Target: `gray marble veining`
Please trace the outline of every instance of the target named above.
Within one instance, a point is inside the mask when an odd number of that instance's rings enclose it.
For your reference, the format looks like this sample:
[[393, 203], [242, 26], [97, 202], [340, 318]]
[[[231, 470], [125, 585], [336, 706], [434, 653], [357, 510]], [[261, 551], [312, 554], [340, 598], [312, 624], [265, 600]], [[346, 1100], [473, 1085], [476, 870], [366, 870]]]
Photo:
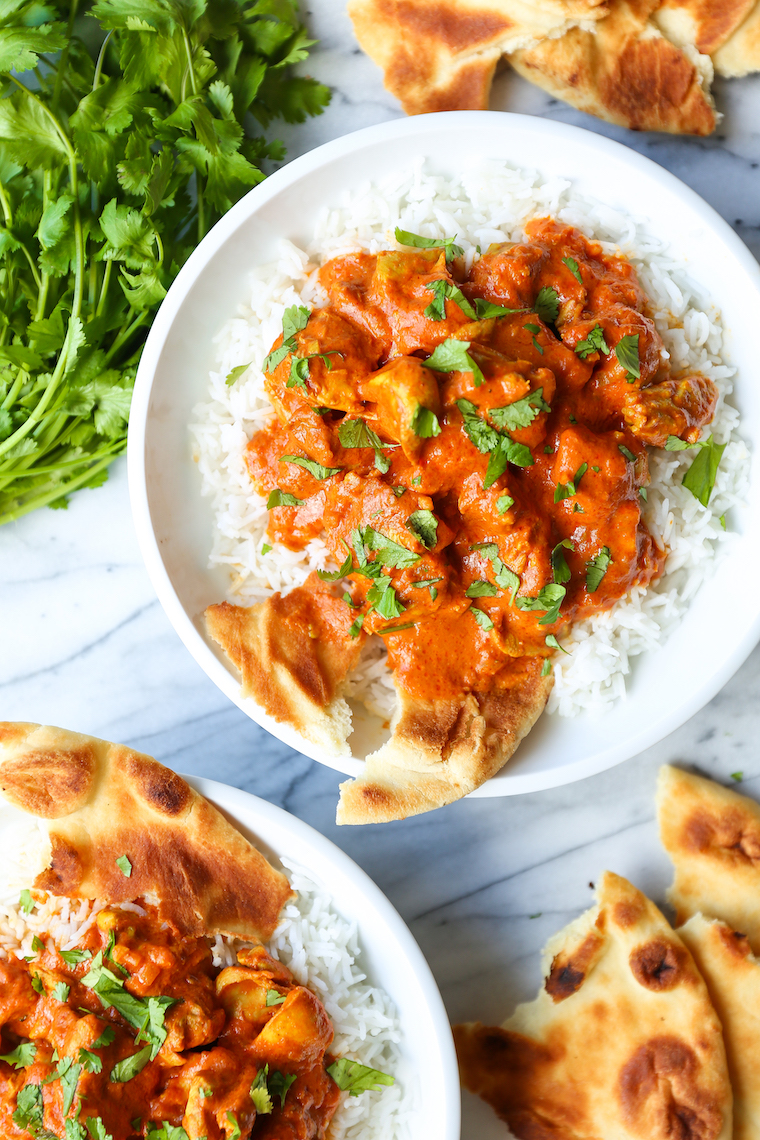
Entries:
[[[105, 488], [75, 496], [67, 512], [42, 511], [0, 531], [0, 717], [58, 724], [131, 743], [180, 771], [212, 777], [249, 790], [288, 809], [333, 839], [375, 879], [409, 923], [435, 973], [452, 1019], [502, 1019], [516, 1001], [532, 996], [539, 979], [538, 950], [548, 936], [592, 901], [590, 885], [606, 866], [628, 877], [661, 901], [670, 874], [655, 833], [653, 795], [657, 767], [664, 762], [689, 763], [722, 780], [743, 771], [743, 787], [760, 797], [759, 710], [760, 650], [756, 651], [716, 698], [677, 732], [625, 765], [568, 787], [510, 799], [468, 800], [420, 818], [376, 828], [338, 829], [333, 822], [339, 775], [308, 760], [268, 736], [223, 697], [194, 663], [168, 624], [142, 565], [130, 518], [124, 461], [120, 460]], [[726, 116], [715, 138], [704, 140], [633, 134], [602, 124], [556, 102], [507, 71], [495, 83], [492, 106], [576, 123], [623, 141], [672, 171], [708, 200], [760, 256], [760, 127], [760, 77], [717, 84], [717, 100]], [[292, 157], [341, 134], [399, 115], [398, 104], [383, 89], [377, 68], [358, 51], [341, 0], [316, 0], [307, 19], [320, 44], [304, 69], [334, 87], [333, 104], [320, 119], [281, 130]], [[505, 1132], [480, 1105], [466, 1097], [463, 1140], [495, 1140]]]

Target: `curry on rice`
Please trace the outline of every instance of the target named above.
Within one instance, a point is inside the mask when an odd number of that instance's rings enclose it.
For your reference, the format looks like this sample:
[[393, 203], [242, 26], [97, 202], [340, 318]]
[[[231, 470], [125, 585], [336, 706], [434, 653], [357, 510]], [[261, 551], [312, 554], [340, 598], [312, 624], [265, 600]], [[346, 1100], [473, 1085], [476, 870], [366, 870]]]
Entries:
[[[244, 687], [274, 716], [298, 726], [333, 703], [370, 633], [383, 636], [400, 704], [390, 740], [355, 783], [344, 785], [339, 818], [344, 822], [395, 818], [451, 801], [498, 771], [539, 715], [551, 687], [548, 662], [568, 624], [610, 607], [636, 585], [645, 586], [661, 573], [667, 552], [657, 547], [640, 514], [648, 480], [647, 446], [676, 448], [696, 442], [714, 414], [719, 392], [711, 379], [697, 373], [673, 375], [632, 264], [567, 226], [545, 217], [528, 223], [523, 242], [494, 245], [467, 268], [457, 244], [398, 232], [403, 249], [335, 256], [318, 271], [325, 304], [290, 308], [265, 365], [267, 391], [277, 416], [248, 443], [247, 464], [255, 491], [268, 498], [270, 538], [295, 551], [321, 535], [340, 568], [247, 610], [224, 603], [206, 611], [209, 629], [243, 673]], [[300, 706], [292, 700], [293, 683], [305, 694]]]

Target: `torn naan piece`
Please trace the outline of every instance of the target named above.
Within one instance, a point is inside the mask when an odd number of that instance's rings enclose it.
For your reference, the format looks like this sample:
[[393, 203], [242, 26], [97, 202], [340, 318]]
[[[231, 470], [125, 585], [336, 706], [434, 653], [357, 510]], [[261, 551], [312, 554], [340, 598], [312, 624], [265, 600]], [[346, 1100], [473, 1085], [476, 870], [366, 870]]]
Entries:
[[545, 951], [545, 983], [536, 1000], [520, 1006], [502, 1028], [473, 1024], [457, 1026], [454, 1031], [463, 1085], [487, 1101], [519, 1140], [642, 1140], [670, 1140], [689, 1137], [700, 1140], [731, 1140], [732, 1096], [720, 1023], [691, 955], [654, 904], [624, 879], [606, 871], [597, 894], [598, 904], [549, 941]]
[[753, 952], [760, 953], [760, 804], [714, 782], [670, 766], [663, 766], [658, 778], [657, 805], [661, 840], [674, 865], [674, 882], [667, 896], [676, 911], [678, 925], [697, 913], [720, 919], [734, 930], [746, 935]]
[[362, 633], [352, 637], [350, 631], [353, 616], [349, 605], [333, 596], [313, 572], [302, 587], [297, 587], [285, 595], [277, 593], [262, 603], [247, 607], [235, 606], [225, 602], [208, 607], [205, 614], [207, 630], [241, 673], [243, 695], [252, 697], [276, 721], [289, 724], [310, 741], [339, 755], [349, 755], [347, 740], [351, 730], [351, 711], [342, 694], [348, 674], [356, 666], [365, 637]]
[[485, 693], [469, 692], [451, 700], [424, 702], [397, 688], [397, 711], [391, 726], [391, 740], [368, 758], [360, 778], [341, 784], [337, 818], [338, 824], [360, 824], [401, 819], [449, 804], [473, 791], [501, 769], [542, 713], [553, 685], [553, 675], [541, 676], [542, 657], [525, 657], [514, 660], [504, 687]]
[[692, 47], [702, 54], [711, 56], [730, 38], [756, 5], [756, 0], [663, 0], [652, 16], [661, 30], [675, 45]]
[[746, 936], [736, 933], [723, 923], [696, 915], [677, 931], [691, 953], [708, 988], [712, 1002], [721, 1021], [733, 1094], [733, 1140], [756, 1140], [760, 1133], [760, 963], [752, 953]]
[[251, 940], [271, 938], [283, 904], [293, 895], [287, 879], [214, 807], [175, 773], [150, 757], [123, 746], [58, 728], [25, 723], [0, 722], [0, 794], [11, 804], [42, 820], [50, 839], [50, 864], [35, 878], [35, 888], [71, 898], [102, 899], [115, 905], [141, 897], [158, 908], [159, 914], [186, 935], [225, 934]]
[[609, 0], [349, 0], [348, 8], [360, 46], [383, 70], [386, 89], [398, 98], [408, 115], [455, 109], [487, 109], [492, 78], [500, 56], [554, 35], [560, 35], [569, 28], [601, 18], [608, 10]]
[[721, 76], [730, 78], [743, 76], [760, 70], [760, 0], [756, 0], [745, 19], [734, 32], [717, 50], [712, 57], [716, 72]]
[[663, 35], [651, 18], [660, 0], [616, 0], [610, 14], [589, 30], [574, 28], [558, 39], [546, 39], [536, 45], [509, 55], [509, 62], [521, 76], [580, 110], [630, 129], [708, 135], [715, 129], [717, 117], [710, 89], [714, 70], [710, 58], [689, 47], [678, 46]]

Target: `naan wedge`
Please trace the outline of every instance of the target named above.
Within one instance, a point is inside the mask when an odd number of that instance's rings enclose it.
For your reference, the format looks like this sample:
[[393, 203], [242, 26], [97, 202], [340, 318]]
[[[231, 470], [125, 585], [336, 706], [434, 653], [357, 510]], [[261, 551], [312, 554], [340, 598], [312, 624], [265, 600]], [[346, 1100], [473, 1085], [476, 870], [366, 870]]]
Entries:
[[405, 818], [448, 804], [474, 790], [502, 768], [543, 711], [553, 684], [553, 676], [541, 677], [542, 657], [516, 658], [510, 673], [510, 686], [488, 693], [468, 692], [453, 700], [422, 702], [399, 690], [391, 738], [379, 751], [369, 756], [360, 778], [340, 784], [341, 796], [337, 813], [338, 824], [360, 824]]
[[756, 2], [741, 25], [736, 30], [714, 53], [713, 60], [716, 72], [723, 77], [739, 77], [760, 70], [760, 2]]
[[707, 985], [711, 999], [722, 1024], [729, 1072], [733, 1091], [733, 1140], [756, 1140], [760, 1134], [760, 963], [751, 952], [747, 938], [734, 932], [723, 923], [696, 915], [677, 931], [694, 958], [699, 970]]
[[714, 71], [710, 58], [691, 48], [679, 47], [663, 35], [651, 18], [660, 0], [615, 0], [611, 13], [590, 31], [576, 27], [557, 39], [545, 39], [537, 45], [511, 54], [508, 61], [523, 77], [576, 108], [630, 129], [709, 135], [718, 122], [710, 88]]
[[383, 69], [386, 88], [399, 99], [408, 114], [457, 109], [486, 109], [496, 64], [503, 54], [525, 47], [548, 36], [558, 35], [581, 22], [594, 21], [606, 13], [609, 0], [349, 0], [348, 8], [360, 46]]
[[290, 724], [309, 740], [339, 755], [348, 754], [347, 738], [351, 730], [351, 711], [341, 693], [348, 674], [356, 666], [364, 639], [363, 633], [351, 638], [349, 631], [353, 618], [350, 608], [341, 600], [334, 597], [313, 573], [303, 587], [298, 587], [285, 596], [277, 593], [262, 603], [248, 607], [233, 606], [226, 602], [208, 607], [205, 616], [208, 633], [222, 648], [241, 674], [243, 694], [252, 697], [276, 720]]
[[730, 38], [756, 5], [756, 0], [664, 0], [654, 13], [654, 20], [665, 35], [678, 46], [690, 46], [696, 48], [700, 53], [711, 56]]
[[[157, 906], [160, 914], [187, 935], [222, 933], [252, 940], [272, 937], [282, 906], [293, 895], [287, 880], [223, 815], [180, 777], [150, 757], [123, 746], [57, 728], [24, 723], [0, 722], [0, 795], [17, 807], [42, 819], [48, 830], [52, 853], [50, 866], [39, 874], [33, 886], [57, 895], [119, 903], [143, 897]], [[131, 868], [127, 875], [116, 862], [126, 855]]]
[[502, 1028], [472, 1024], [454, 1028], [463, 1085], [489, 1102], [519, 1140], [731, 1140], [732, 1097], [720, 1024], [691, 955], [657, 908], [626, 880], [606, 871], [599, 888], [597, 905], [549, 941], [546, 948], [545, 983], [536, 1001], [520, 1006]]
[[697, 913], [720, 919], [734, 930], [746, 935], [753, 952], [760, 953], [760, 805], [751, 800], [713, 782], [670, 766], [660, 769], [657, 794], [657, 807], [662, 843], [674, 863], [674, 883], [667, 896], [675, 908], [678, 925]]

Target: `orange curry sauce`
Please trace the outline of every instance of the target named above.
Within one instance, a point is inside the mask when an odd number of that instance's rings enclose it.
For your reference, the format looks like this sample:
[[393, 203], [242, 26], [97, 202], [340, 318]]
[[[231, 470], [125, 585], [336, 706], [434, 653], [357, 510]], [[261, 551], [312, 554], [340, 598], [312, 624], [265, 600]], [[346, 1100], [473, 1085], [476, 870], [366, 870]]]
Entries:
[[[289, 340], [293, 351], [269, 364], [265, 385], [278, 416], [248, 444], [247, 462], [256, 490], [268, 497], [276, 487], [299, 501], [270, 508], [269, 535], [294, 551], [321, 534], [339, 565], [352, 556], [346, 584], [354, 616], [364, 615], [362, 635], [387, 630], [388, 660], [400, 687], [425, 700], [507, 685], [520, 657], [551, 654], [553, 638], [571, 622], [608, 608], [636, 584], [646, 585], [661, 572], [665, 560], [641, 518], [641, 490], [648, 482], [646, 445], [663, 446], [671, 434], [693, 443], [714, 412], [718, 391], [701, 375], [672, 376], [634, 269], [625, 258], [608, 255], [577, 231], [545, 218], [528, 224], [525, 243], [492, 246], [466, 273], [462, 258], [448, 260], [443, 247], [340, 256], [324, 264], [318, 275], [327, 300]], [[454, 371], [438, 371], [425, 363], [442, 343], [470, 354]], [[350, 446], [360, 420], [376, 434], [375, 448]], [[363, 560], [383, 563], [381, 581], [361, 573]], [[282, 456], [308, 458], [330, 470], [314, 473]], [[382, 551], [385, 538], [412, 553], [408, 559]], [[501, 448], [507, 459], [491, 469], [489, 463]]]
[[[0, 1136], [5, 1140], [29, 1140], [33, 1137], [64, 1137], [68, 1140], [130, 1140], [137, 1137], [178, 1140], [322, 1140], [338, 1104], [340, 1090], [326, 1070], [334, 1030], [322, 1005], [310, 990], [295, 983], [290, 971], [259, 946], [238, 952], [240, 964], [221, 970], [213, 966], [207, 939], [181, 936], [148, 910], [147, 916], [105, 908], [66, 961], [47, 938], [32, 960], [0, 959], [0, 1026], [3, 1057], [14, 1052], [15, 1061], [0, 1060]], [[147, 1038], [137, 1033], [143, 1011], [160, 995], [163, 1014], [153, 1011]], [[251, 1090], [256, 1084], [270, 1095], [271, 1105], [260, 1101], [258, 1113]]]

